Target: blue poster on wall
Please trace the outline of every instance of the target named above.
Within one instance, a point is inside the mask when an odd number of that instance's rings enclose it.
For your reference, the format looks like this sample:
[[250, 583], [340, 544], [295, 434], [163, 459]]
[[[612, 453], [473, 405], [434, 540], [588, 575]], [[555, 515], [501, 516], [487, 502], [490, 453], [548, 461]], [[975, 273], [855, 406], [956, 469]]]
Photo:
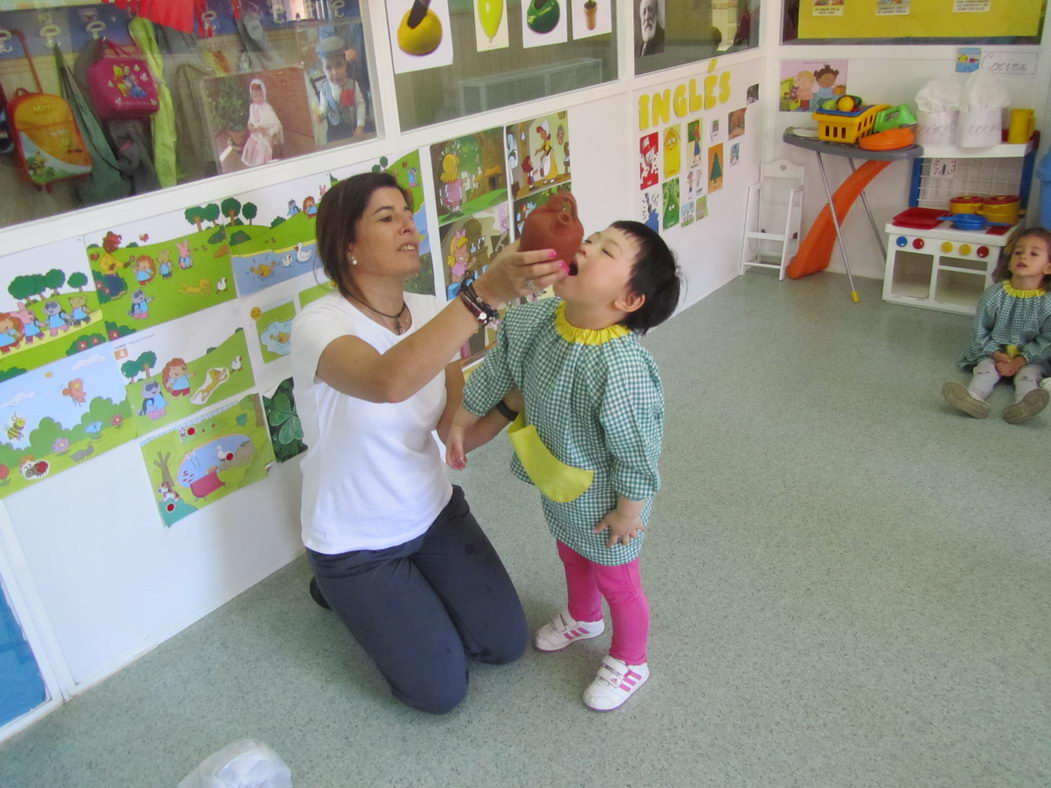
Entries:
[[47, 699], [44, 683], [36, 661], [19, 624], [10, 608], [6, 597], [0, 588], [0, 727], [37, 707]]

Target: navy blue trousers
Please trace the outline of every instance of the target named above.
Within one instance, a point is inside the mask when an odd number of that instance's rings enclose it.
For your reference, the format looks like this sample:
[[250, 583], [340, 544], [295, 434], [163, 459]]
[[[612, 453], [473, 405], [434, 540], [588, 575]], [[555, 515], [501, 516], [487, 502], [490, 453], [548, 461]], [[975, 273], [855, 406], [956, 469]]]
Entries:
[[366, 550], [330, 555], [307, 550], [321, 593], [386, 679], [394, 695], [409, 706], [435, 714], [445, 713], [459, 704], [467, 693], [469, 659], [496, 664], [510, 663], [522, 655], [529, 637], [522, 605], [503, 564], [470, 511], [462, 490], [455, 485], [451, 499], [425, 534], [404, 544], [381, 550]]

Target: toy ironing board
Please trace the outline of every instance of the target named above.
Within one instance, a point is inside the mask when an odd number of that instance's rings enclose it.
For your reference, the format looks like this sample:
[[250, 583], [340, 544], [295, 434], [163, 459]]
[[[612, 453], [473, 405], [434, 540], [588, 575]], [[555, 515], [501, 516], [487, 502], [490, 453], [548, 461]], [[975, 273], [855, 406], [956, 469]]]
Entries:
[[[881, 250], [886, 254], [881, 236], [865, 198], [864, 191], [869, 182], [893, 161], [914, 159], [923, 156], [923, 147], [918, 145], [892, 150], [866, 150], [854, 145], [803, 137], [786, 130], [782, 138], [785, 143], [816, 152], [827, 199], [827, 203], [814, 222], [786, 270], [788, 277], [794, 279], [823, 270], [829, 265], [833, 246], [838, 243], [850, 285], [852, 301], [858, 302], [859, 297], [854, 285], [842, 236], [841, 222], [859, 195], [862, 199], [870, 224]], [[853, 173], [832, 193], [822, 157], [823, 153], [847, 157]], [[853, 159], [866, 160], [860, 168], [855, 169]]]

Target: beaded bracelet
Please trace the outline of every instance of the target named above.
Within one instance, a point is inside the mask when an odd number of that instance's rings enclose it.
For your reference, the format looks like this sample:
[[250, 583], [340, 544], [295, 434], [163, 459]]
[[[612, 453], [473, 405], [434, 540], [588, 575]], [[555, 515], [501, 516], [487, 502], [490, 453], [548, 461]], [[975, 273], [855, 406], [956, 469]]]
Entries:
[[458, 294], [460, 298], [475, 318], [483, 325], [489, 325], [495, 323], [499, 317], [497, 310], [482, 299], [477, 293], [474, 288], [473, 283], [468, 283], [460, 287]]

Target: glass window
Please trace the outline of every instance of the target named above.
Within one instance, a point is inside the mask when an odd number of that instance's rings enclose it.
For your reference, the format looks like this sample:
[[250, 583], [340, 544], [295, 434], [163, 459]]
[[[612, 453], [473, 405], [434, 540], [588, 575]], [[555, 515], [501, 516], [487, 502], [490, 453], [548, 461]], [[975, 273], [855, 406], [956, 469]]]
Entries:
[[[450, 0], [448, 7], [449, 37], [452, 53], [448, 64], [419, 70], [399, 69], [399, 51], [395, 54], [395, 83], [401, 129], [407, 130], [610, 81], [617, 79], [616, 40], [616, 0], [594, 0], [581, 4], [558, 0], [505, 0], [501, 3], [478, 3], [501, 11], [483, 23], [480, 17], [476, 20], [475, 0]], [[398, 20], [387, 20], [396, 28], [392, 35], [397, 36]]]
[[643, 74], [671, 67], [699, 61], [724, 53], [758, 46], [759, 20], [759, 0], [632, 0], [635, 10], [633, 15], [635, 66], [636, 74]]
[[195, 2], [152, 3], [117, 0], [115, 5], [37, 0], [0, 13], [0, 104], [4, 115], [0, 131], [0, 189], [7, 197], [0, 208], [0, 227], [224, 173], [254, 167], [375, 136], [376, 108], [367, 66], [369, 59], [357, 0], [253, 0], [209, 2], [204, 13], [194, 15]]

